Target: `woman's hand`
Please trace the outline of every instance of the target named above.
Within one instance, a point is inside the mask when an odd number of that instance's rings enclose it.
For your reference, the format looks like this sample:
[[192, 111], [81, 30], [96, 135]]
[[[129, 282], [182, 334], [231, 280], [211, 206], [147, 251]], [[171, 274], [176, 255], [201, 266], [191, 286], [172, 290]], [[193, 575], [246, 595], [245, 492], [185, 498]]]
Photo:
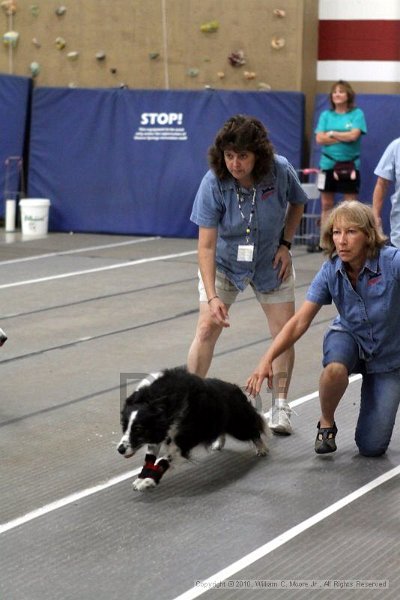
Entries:
[[226, 306], [220, 299], [217, 295], [208, 302], [209, 309], [212, 317], [215, 322], [222, 327], [230, 327], [228, 312]]
[[288, 279], [292, 272], [292, 258], [289, 250], [286, 246], [280, 245], [275, 255], [273, 263], [273, 267], [274, 269], [278, 268], [280, 262], [279, 278], [284, 281]]
[[272, 361], [266, 358], [262, 359], [257, 367], [247, 380], [246, 385], [246, 390], [250, 395], [255, 396], [260, 393], [261, 387], [263, 382], [267, 377], [268, 381], [268, 387], [272, 390], [273, 380], [273, 376]]

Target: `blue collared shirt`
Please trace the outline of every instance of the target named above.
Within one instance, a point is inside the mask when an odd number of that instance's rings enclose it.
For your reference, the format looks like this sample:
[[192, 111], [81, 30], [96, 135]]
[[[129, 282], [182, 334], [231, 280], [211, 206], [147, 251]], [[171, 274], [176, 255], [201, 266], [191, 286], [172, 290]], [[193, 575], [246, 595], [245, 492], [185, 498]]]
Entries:
[[190, 219], [197, 225], [203, 227], [218, 228], [216, 256], [217, 269], [225, 273], [228, 278], [239, 290], [243, 290], [250, 281], [259, 292], [272, 291], [280, 286], [279, 267], [273, 270], [273, 262], [285, 222], [285, 217], [288, 204], [304, 204], [309, 200], [300, 184], [296, 171], [284, 157], [275, 155], [274, 166], [270, 174], [257, 184], [254, 211], [250, 227], [249, 244], [254, 244], [253, 260], [249, 262], [245, 261], [238, 261], [238, 246], [246, 244], [246, 231], [252, 206], [253, 190], [241, 188], [243, 218], [239, 209], [234, 177], [220, 181], [211, 170], [206, 173], [197, 192]]
[[334, 303], [339, 313], [331, 325], [332, 329], [349, 331], [353, 336], [360, 347], [360, 358], [366, 361], [366, 369], [368, 373], [392, 371], [400, 367], [400, 251], [396, 248], [385, 246], [374, 259], [367, 259], [357, 281], [356, 290], [352, 286], [340, 258], [336, 257], [324, 263], [312, 282], [307, 294], [307, 300], [323, 305]]

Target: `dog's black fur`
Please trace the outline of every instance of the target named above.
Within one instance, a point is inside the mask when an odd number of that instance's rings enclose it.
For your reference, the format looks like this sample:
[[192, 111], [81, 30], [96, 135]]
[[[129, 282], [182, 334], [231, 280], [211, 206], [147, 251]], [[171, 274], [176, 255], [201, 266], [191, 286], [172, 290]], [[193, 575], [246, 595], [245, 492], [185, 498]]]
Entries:
[[[225, 433], [243, 441], [253, 441], [258, 455], [266, 455], [267, 447], [261, 436], [265, 433], [265, 425], [263, 417], [257, 412], [241, 389], [236, 385], [217, 379], [208, 378], [204, 379], [189, 373], [185, 368], [176, 368], [164, 371], [159, 378], [149, 385], [139, 387], [126, 401], [121, 413], [121, 420], [123, 435], [117, 450], [127, 457], [131, 456], [145, 444], [150, 445], [143, 470], [134, 484], [135, 490], [155, 486], [177, 453], [189, 459], [191, 449], [200, 444], [208, 446], [217, 440], [216, 449], [223, 449]], [[156, 456], [161, 451], [162, 458], [155, 463]], [[136, 412], [136, 416], [131, 415]]]

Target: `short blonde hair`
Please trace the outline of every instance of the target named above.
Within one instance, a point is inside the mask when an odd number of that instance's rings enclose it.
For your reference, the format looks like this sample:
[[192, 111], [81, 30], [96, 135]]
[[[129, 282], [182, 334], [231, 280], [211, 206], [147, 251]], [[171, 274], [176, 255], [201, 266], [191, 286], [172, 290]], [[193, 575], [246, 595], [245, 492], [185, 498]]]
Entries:
[[331, 259], [336, 253], [336, 249], [333, 240], [333, 227], [335, 222], [342, 221], [349, 225], [354, 225], [364, 232], [367, 237], [367, 257], [372, 258], [376, 256], [379, 249], [385, 245], [387, 238], [378, 228], [371, 207], [357, 200], [351, 200], [349, 201], [344, 201], [334, 208], [330, 214], [324, 229], [321, 242], [325, 252]]

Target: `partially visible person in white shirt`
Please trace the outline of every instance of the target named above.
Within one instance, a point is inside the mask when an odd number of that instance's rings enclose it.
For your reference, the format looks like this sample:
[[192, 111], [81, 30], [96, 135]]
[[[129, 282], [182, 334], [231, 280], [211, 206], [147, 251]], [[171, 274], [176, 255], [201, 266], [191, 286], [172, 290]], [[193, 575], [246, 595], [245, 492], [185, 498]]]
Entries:
[[389, 187], [392, 182], [394, 183], [394, 192], [390, 197], [391, 202], [390, 221], [390, 238], [391, 244], [400, 249], [400, 137], [391, 142], [387, 147], [382, 156], [374, 172], [377, 177], [377, 179], [373, 194], [373, 201], [372, 206], [375, 219], [379, 227], [382, 229], [382, 211], [385, 200], [387, 197]]

